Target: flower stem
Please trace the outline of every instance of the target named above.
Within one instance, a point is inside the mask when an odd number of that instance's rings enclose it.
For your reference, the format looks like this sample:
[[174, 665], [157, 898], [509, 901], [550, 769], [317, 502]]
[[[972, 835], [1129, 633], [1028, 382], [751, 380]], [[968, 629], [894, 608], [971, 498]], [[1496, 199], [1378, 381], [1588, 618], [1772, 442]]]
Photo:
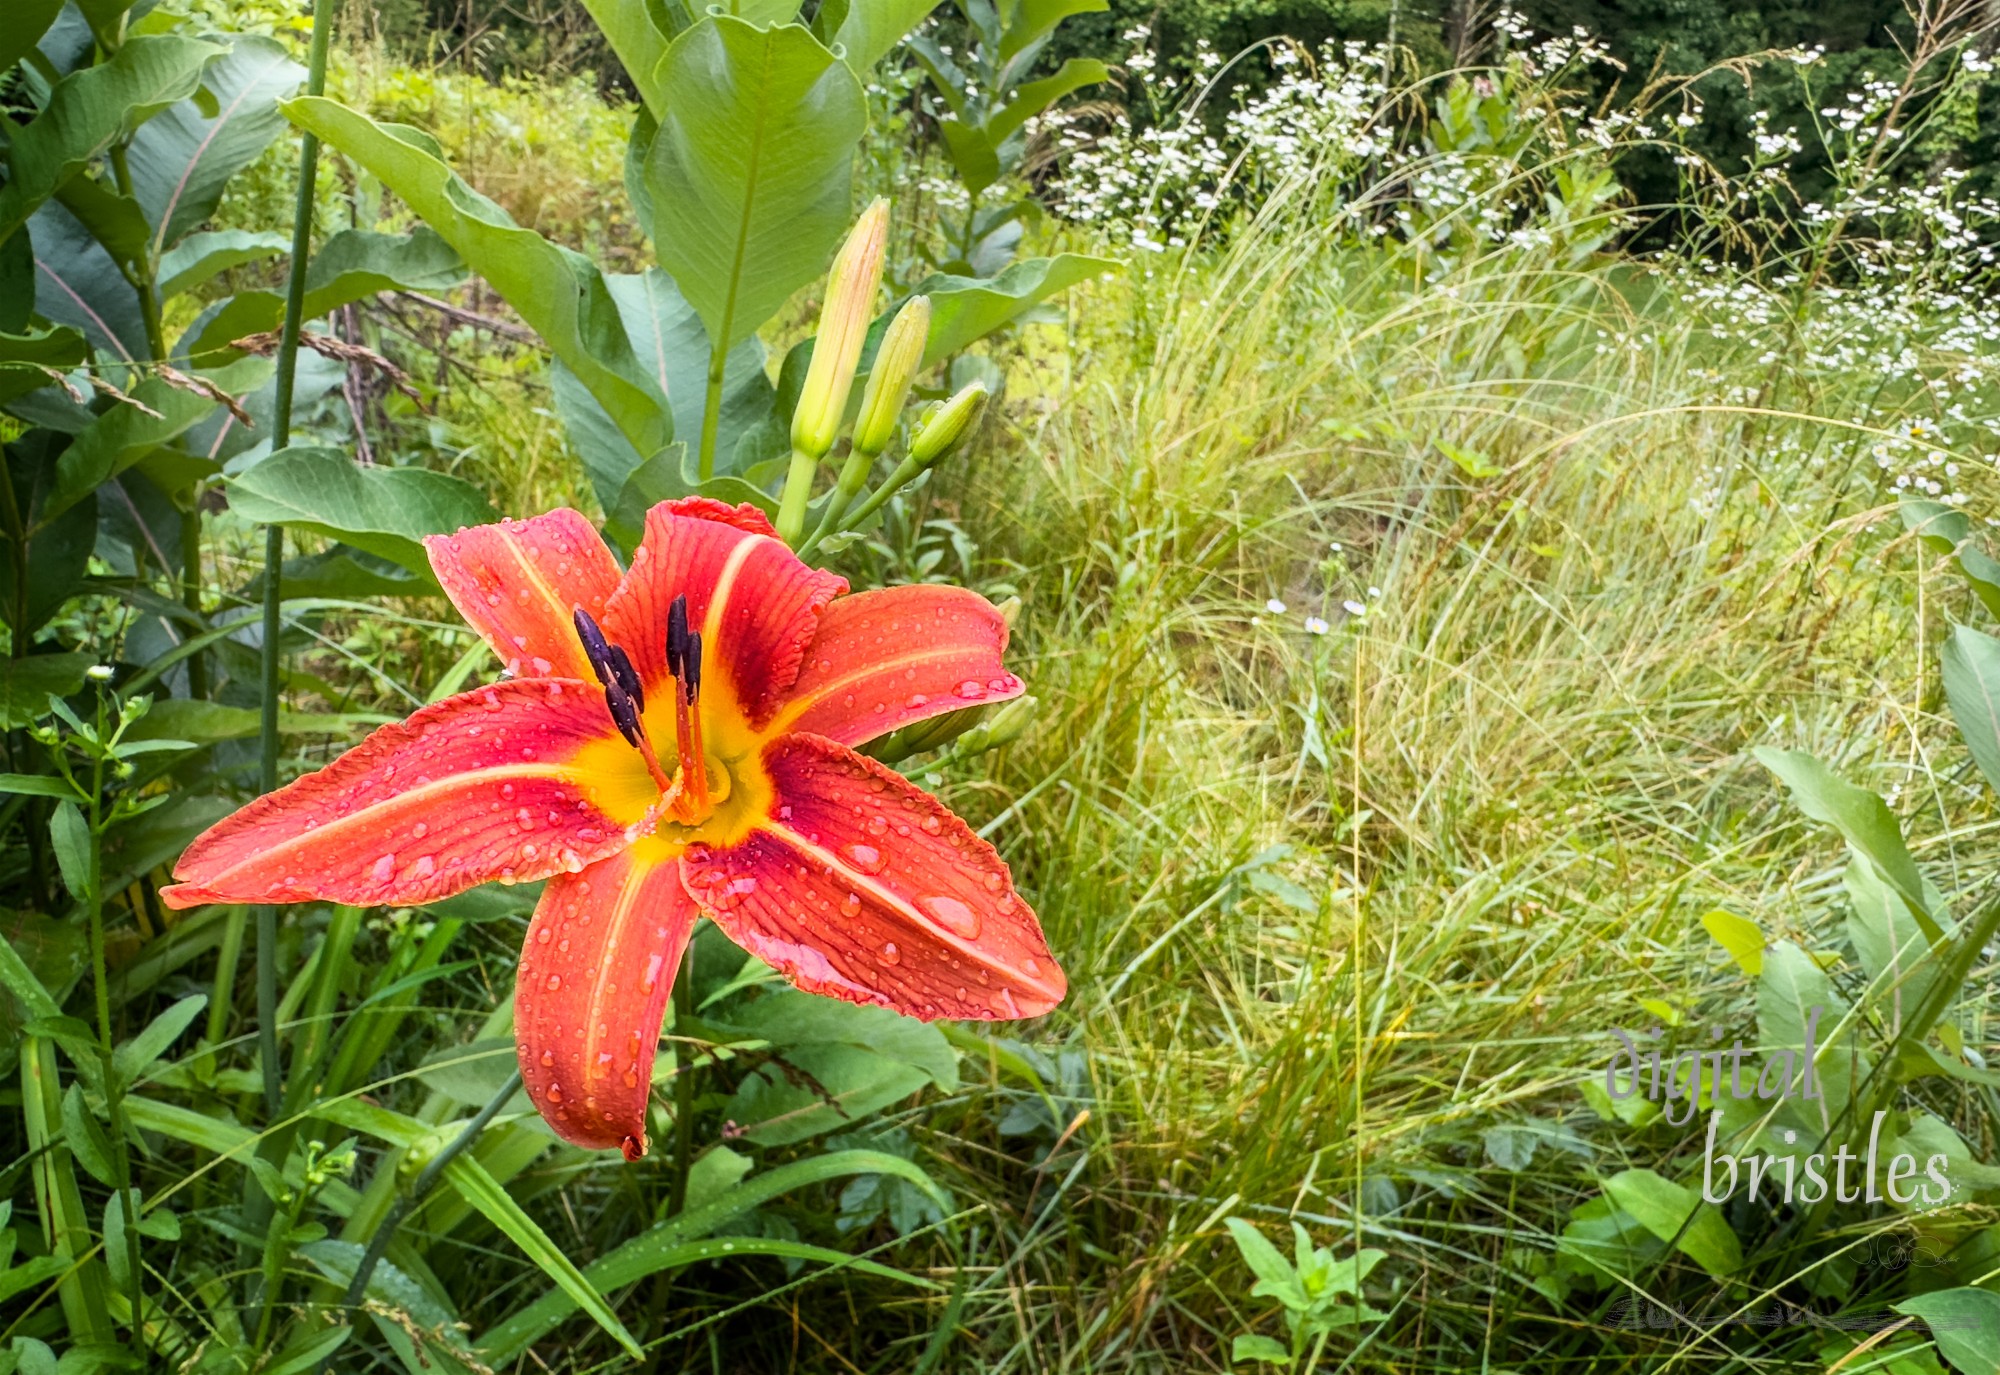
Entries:
[[713, 477], [727, 355], [725, 350], [716, 347], [712, 352], [708, 370], [702, 426], [698, 454], [698, 478], [705, 482]]
[[[312, 133], [303, 134], [284, 318], [277, 357], [272, 445], [274, 453], [289, 444], [315, 199], [319, 141]], [[275, 789], [277, 778], [283, 538], [281, 525], [267, 526], [261, 657], [262, 700], [260, 785], [266, 793]], [[257, 910], [257, 991], [261, 1069], [267, 1111], [275, 1115], [282, 1097], [276, 1023], [276, 909], [267, 905]], [[330, 40], [339, 0], [314, 0], [306, 92], [313, 97], [324, 94]]]
[[797, 548], [802, 534], [813, 481], [820, 457], [794, 448], [780, 502], [780, 508], [776, 523], [777, 532], [787, 545]]

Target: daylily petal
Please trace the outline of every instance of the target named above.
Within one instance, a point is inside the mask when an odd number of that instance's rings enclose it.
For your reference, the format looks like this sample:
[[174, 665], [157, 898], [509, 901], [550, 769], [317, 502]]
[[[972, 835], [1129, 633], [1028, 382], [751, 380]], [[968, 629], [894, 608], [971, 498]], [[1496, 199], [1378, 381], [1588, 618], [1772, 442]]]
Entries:
[[760, 725], [792, 685], [821, 608], [846, 588], [845, 580], [801, 563], [753, 505], [731, 506], [699, 496], [660, 504], [648, 514], [645, 534], [626, 579], [606, 605], [602, 629], [609, 640], [626, 648], [650, 695], [666, 674], [665, 641], [669, 607], [677, 594], [686, 596], [690, 627], [703, 635], [705, 650], [704, 694], [722, 689], [753, 726]]
[[559, 874], [549, 882], [529, 928], [520, 964], [515, 998], [517, 1047], [524, 1083], [538, 1110], [564, 1140], [593, 1149], [622, 1148], [629, 1160], [643, 1155], [650, 1076], [667, 999], [698, 910], [681, 885], [679, 862], [657, 841], [645, 840], [576, 874]]
[[593, 801], [600, 791], [623, 798], [619, 783], [601, 763], [579, 768], [579, 757], [632, 759], [643, 784], [643, 768], [618, 736], [597, 688], [574, 680], [534, 679], [499, 683], [427, 705], [404, 722], [383, 726], [328, 766], [251, 803], [198, 837], [175, 865], [179, 884], [161, 891], [169, 907], [187, 907], [209, 902], [295, 902], [318, 898], [359, 905], [433, 901], [495, 878], [530, 880], [581, 867], [625, 848], [631, 816], [616, 820]]
[[427, 537], [425, 545], [438, 580], [465, 620], [483, 635], [510, 673], [518, 677], [545, 676], [589, 680], [594, 676], [577, 637], [571, 614], [580, 606], [597, 617], [622, 578], [616, 563], [597, 531], [575, 510], [559, 509], [536, 518], [462, 529], [457, 534]]
[[954, 814], [889, 768], [822, 737], [790, 734], [767, 745], [763, 757], [775, 791], [770, 816], [744, 839], [726, 848], [691, 846], [683, 863], [689, 893], [732, 939], [809, 991], [880, 1004], [923, 1018], [997, 1019], [1039, 1015], [1059, 1002], [1067, 987], [1033, 913], [1014, 891], [1005, 862]]
[[858, 745], [897, 728], [953, 710], [1015, 697], [1023, 691], [1023, 682], [1001, 665], [1009, 630], [995, 606], [967, 589], [940, 585], [906, 585], [837, 598], [824, 609], [791, 694], [774, 719], [775, 730], [819, 734], [848, 745]]

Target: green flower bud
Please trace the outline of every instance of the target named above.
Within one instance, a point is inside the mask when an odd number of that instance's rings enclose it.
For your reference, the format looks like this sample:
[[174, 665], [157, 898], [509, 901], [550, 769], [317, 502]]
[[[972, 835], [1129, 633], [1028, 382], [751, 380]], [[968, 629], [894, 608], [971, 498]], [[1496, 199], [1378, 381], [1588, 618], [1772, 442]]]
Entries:
[[889, 210], [886, 199], [876, 199], [861, 216], [833, 263], [807, 375], [793, 415], [791, 436], [794, 452], [816, 459], [826, 454], [836, 441], [872, 315], [882, 273]]
[[929, 412], [919, 424], [910, 444], [910, 457], [918, 466], [929, 467], [958, 447], [976, 424], [989, 397], [985, 385], [975, 381]]
[[853, 438], [855, 451], [875, 456], [885, 451], [894, 437], [896, 425], [911, 385], [922, 364], [931, 318], [930, 298], [919, 295], [908, 300], [886, 330], [865, 387]]

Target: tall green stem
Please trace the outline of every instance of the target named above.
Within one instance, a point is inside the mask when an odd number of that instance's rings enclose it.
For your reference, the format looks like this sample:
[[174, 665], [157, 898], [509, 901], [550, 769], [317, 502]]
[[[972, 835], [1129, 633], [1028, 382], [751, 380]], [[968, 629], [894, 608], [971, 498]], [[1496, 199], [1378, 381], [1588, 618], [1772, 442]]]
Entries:
[[[319, 140], [308, 132], [303, 137], [284, 319], [277, 357], [272, 444], [275, 452], [289, 444], [315, 199]], [[262, 647], [261, 787], [266, 793], [276, 788], [277, 778], [283, 537], [282, 526], [271, 525], [266, 533]], [[257, 910], [257, 989], [261, 1067], [267, 1110], [275, 1115], [282, 1097], [276, 1024], [276, 909], [267, 905]], [[315, 97], [323, 95], [332, 28], [338, 0], [314, 0], [306, 93]]]
[[[105, 759], [101, 754], [93, 760], [87, 830], [87, 849], [83, 899], [88, 925], [107, 1115], [114, 1149], [114, 1174], [125, 1223], [125, 1251], [133, 1344], [144, 1348], [143, 1286], [140, 1260], [137, 1199], [132, 1187], [129, 1140], [124, 1125], [122, 1103], [124, 1086], [114, 1059], [115, 1041], [110, 1003], [103, 907], [101, 892], [103, 812]], [[108, 726], [103, 692], [99, 692], [96, 725], [100, 740], [107, 736]]]
[[726, 350], [712, 349], [707, 378], [702, 427], [698, 455], [698, 477], [704, 482], [713, 476], [719, 425], [719, 418], [727, 358]]

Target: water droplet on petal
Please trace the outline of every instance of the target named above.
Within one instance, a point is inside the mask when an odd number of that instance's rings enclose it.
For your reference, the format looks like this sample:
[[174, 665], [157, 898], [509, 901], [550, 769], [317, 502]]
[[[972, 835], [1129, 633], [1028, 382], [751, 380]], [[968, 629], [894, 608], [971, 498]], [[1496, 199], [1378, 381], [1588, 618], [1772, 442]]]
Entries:
[[893, 942], [884, 944], [881, 951], [881, 958], [885, 964], [894, 965], [899, 963], [901, 957], [897, 946]]
[[436, 866], [434, 857], [426, 855], [418, 858], [413, 867], [413, 873], [415, 877], [420, 878], [428, 877], [435, 872]]
[[989, 892], [1000, 893], [1006, 886], [1006, 879], [999, 872], [989, 872], [982, 882]]
[[377, 882], [388, 882], [394, 873], [395, 859], [394, 854], [383, 854], [375, 863], [372, 869], [372, 875]]
[[840, 906], [843, 916], [852, 917], [858, 914], [862, 905], [858, 895], [850, 892], [843, 899]]
[[981, 929], [981, 919], [969, 905], [953, 897], [939, 895], [917, 897], [916, 904], [922, 911], [954, 935], [968, 940], [977, 938]]
[[987, 686], [978, 680], [969, 679], [960, 683], [956, 689], [957, 696], [975, 701], [981, 699], [987, 694]]
[[420, 821], [415, 823], [412, 829], [412, 834], [414, 838], [422, 839], [428, 832], [428, 824]]
[[840, 847], [840, 853], [861, 872], [872, 875], [881, 873], [885, 866], [885, 861], [881, 853], [876, 847], [864, 844], [856, 843]]
[[550, 1050], [544, 1050], [539, 1058], [540, 1064], [545, 1067], [553, 1066], [555, 1059], [553, 1052]]
[[551, 973], [547, 978], [545, 982], [545, 987], [548, 991], [553, 992], [559, 990], [561, 983], [561, 979], [560, 975]]
[[922, 829], [928, 834], [935, 835], [941, 832], [942, 826], [938, 816], [926, 816], [921, 823]]
[[878, 814], [870, 818], [865, 824], [865, 828], [869, 835], [879, 837], [887, 833], [888, 827], [887, 820]]

